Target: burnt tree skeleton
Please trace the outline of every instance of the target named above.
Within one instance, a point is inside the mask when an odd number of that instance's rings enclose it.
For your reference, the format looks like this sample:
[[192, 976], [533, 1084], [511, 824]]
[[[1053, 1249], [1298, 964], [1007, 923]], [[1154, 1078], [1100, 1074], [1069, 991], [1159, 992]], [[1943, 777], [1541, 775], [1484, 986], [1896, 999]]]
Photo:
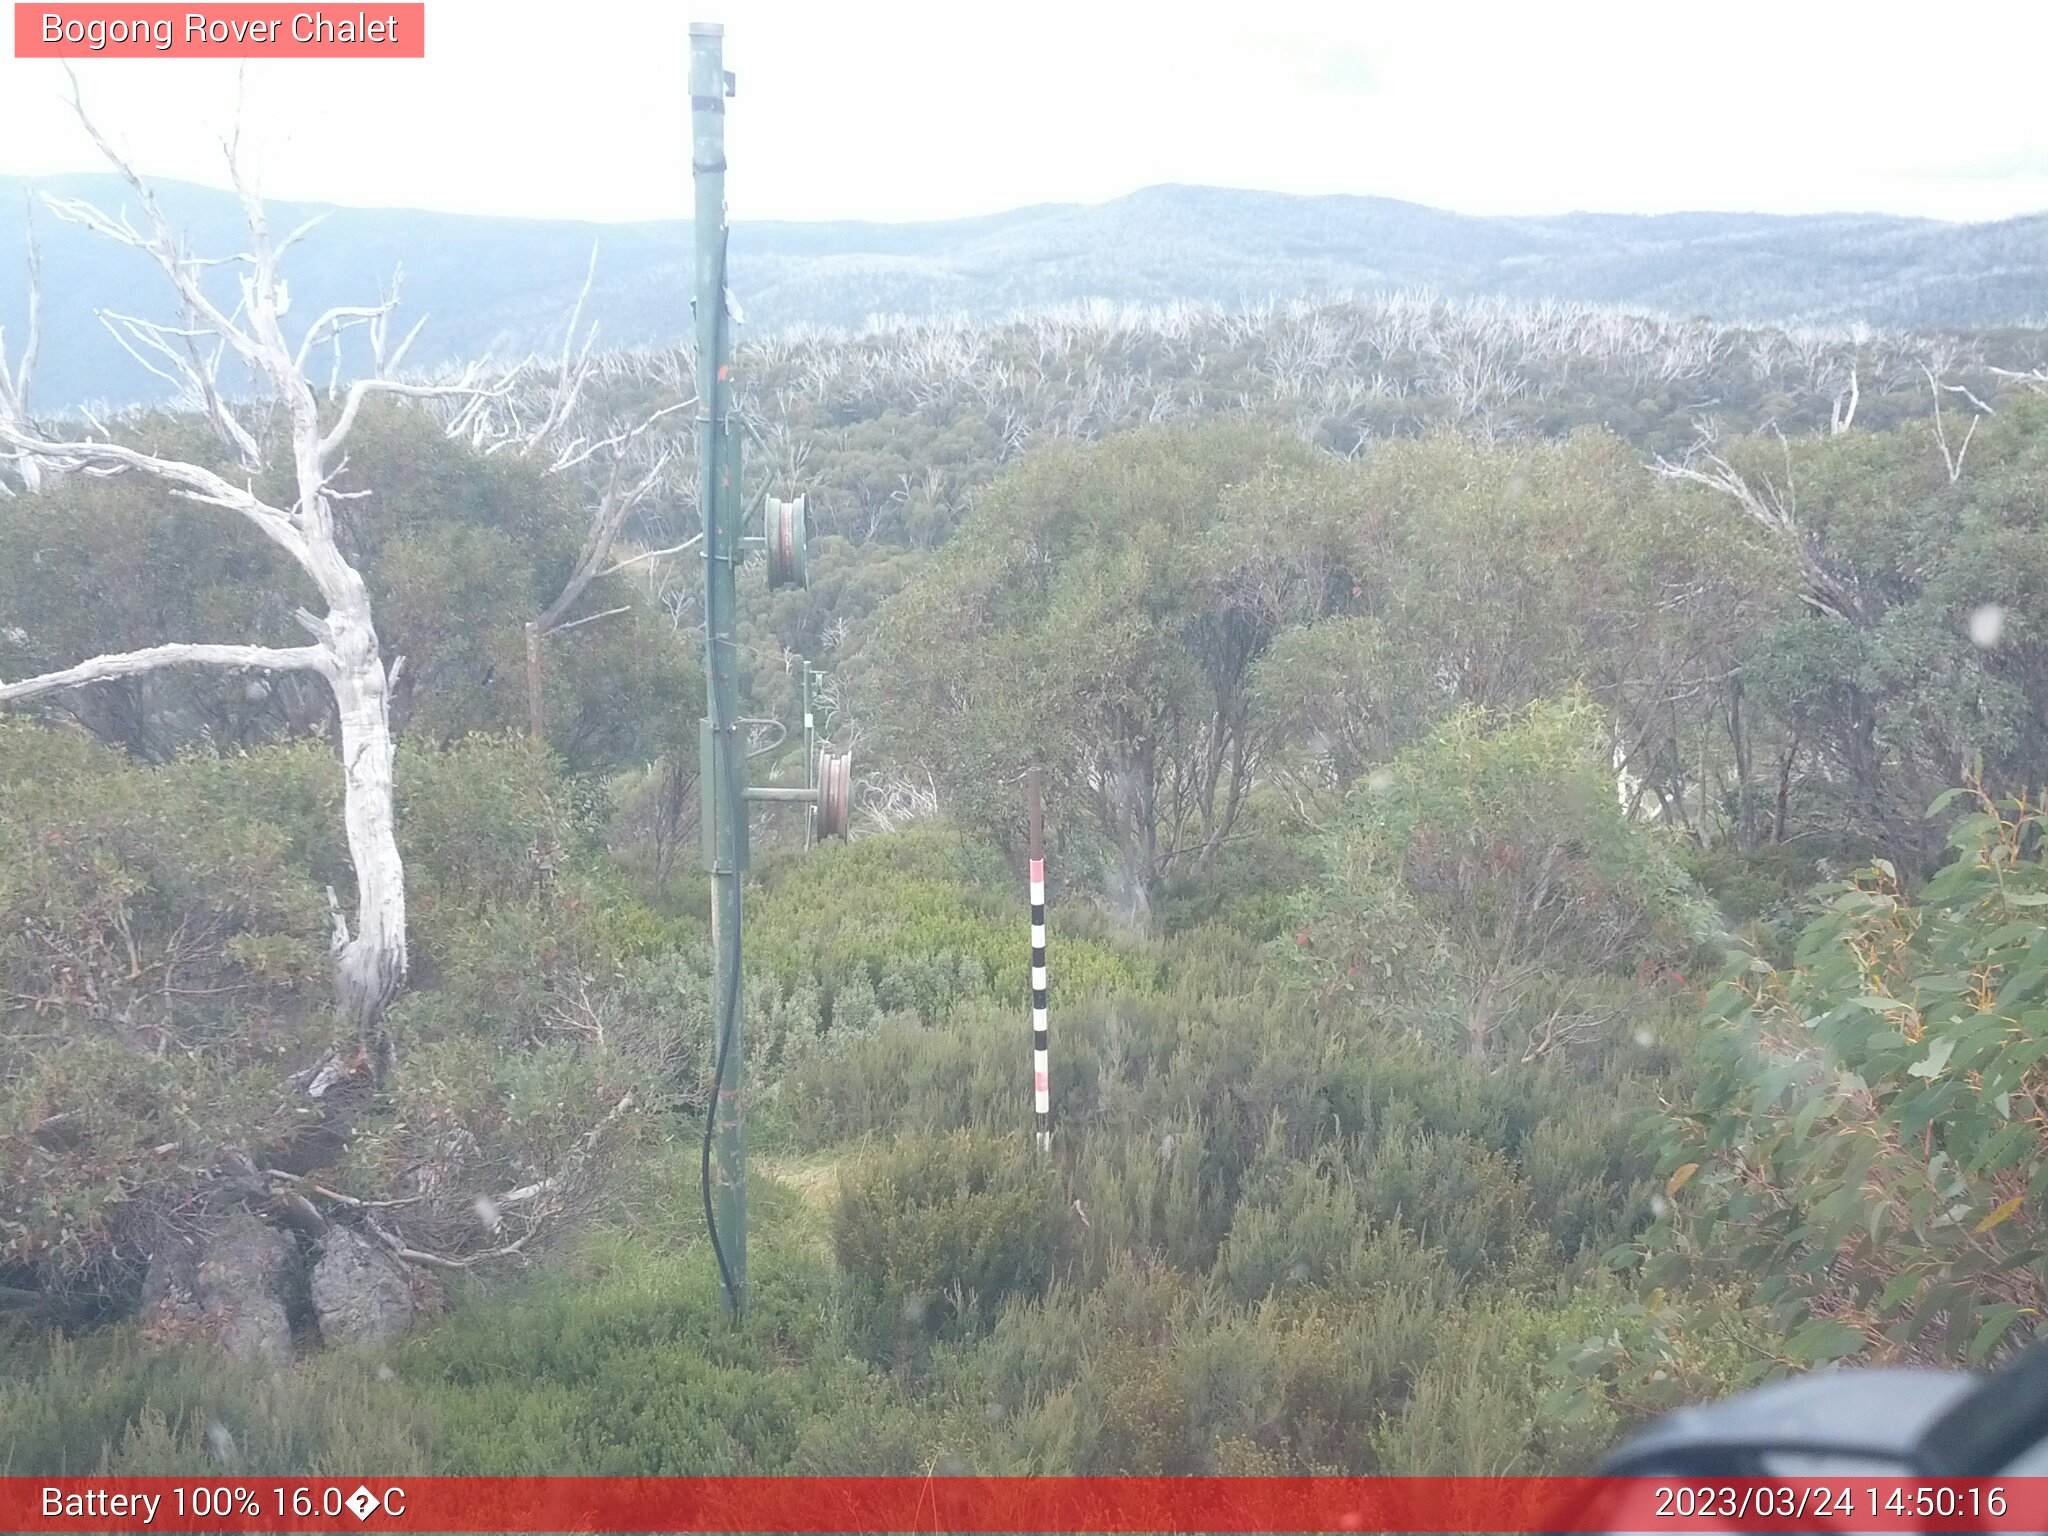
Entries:
[[[407, 937], [404, 874], [395, 836], [391, 688], [399, 665], [386, 666], [364, 578], [338, 543], [332, 483], [361, 408], [372, 395], [467, 402], [449, 428], [451, 437], [467, 427], [478, 404], [504, 391], [476, 366], [448, 383], [406, 382], [395, 376], [420, 327], [388, 346], [395, 292], [376, 305], [332, 307], [315, 319], [295, 348], [282, 327], [290, 299], [278, 263], [316, 220], [273, 242], [261, 198], [244, 179], [234, 139], [225, 145], [228, 168], [248, 225], [250, 248], [230, 260], [241, 267], [240, 302], [231, 312], [219, 306], [201, 284], [210, 262], [188, 252], [132, 163], [108, 142], [86, 112], [73, 81], [72, 104], [87, 134], [137, 199], [142, 226], [75, 199], [46, 197], [56, 214], [150, 257], [170, 284], [188, 323], [172, 325], [104, 312], [101, 320], [145, 366], [175, 385], [252, 472], [266, 458], [260, 438], [218, 385], [221, 362], [234, 359], [284, 413], [296, 495], [290, 505], [274, 505], [206, 467], [136, 450], [99, 435], [50, 435], [20, 410], [26, 368], [0, 408], [0, 448], [28, 488], [40, 471], [148, 475], [176, 497], [233, 512], [289, 557], [317, 589], [327, 611], [293, 614], [313, 643], [294, 647], [176, 642], [89, 658], [70, 667], [0, 684], [0, 704], [171, 666], [309, 672], [323, 679], [332, 695], [343, 780], [346, 841], [356, 879], [354, 928], [332, 890], [332, 961], [338, 1002], [356, 1030], [360, 1054], [380, 1076], [392, 1059], [383, 1015], [406, 979]], [[368, 332], [376, 368], [340, 389], [331, 426], [305, 368], [315, 347], [359, 326]]]

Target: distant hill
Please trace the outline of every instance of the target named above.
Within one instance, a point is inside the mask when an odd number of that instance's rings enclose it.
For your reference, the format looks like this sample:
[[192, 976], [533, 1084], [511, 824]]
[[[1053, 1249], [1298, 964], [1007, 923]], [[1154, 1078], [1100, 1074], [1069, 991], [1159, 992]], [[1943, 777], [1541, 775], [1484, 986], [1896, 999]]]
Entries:
[[[1699, 213], [1652, 216], [1577, 214], [1546, 218], [1473, 217], [1387, 199], [1161, 185], [1100, 205], [1044, 205], [973, 219], [917, 224], [743, 222], [733, 232], [733, 288], [754, 334], [800, 325], [857, 327], [877, 315], [996, 317], [1015, 310], [1078, 300], [1244, 302], [1400, 288], [1607, 303], [1735, 321], [1810, 322], [1958, 329], [2021, 323], [2048, 313], [2048, 214], [1967, 225], [1875, 215], [1775, 216]], [[611, 347], [669, 342], [687, 329], [691, 230], [682, 222], [611, 225], [334, 207], [326, 223], [294, 253], [289, 269], [296, 315], [371, 296], [403, 265], [407, 313], [432, 317], [415, 355], [422, 363], [540, 345], [560, 327], [596, 242], [601, 250], [592, 308]], [[35, 402], [44, 408], [154, 398], [158, 387], [95, 323], [94, 306], [163, 316], [163, 289], [143, 258], [42, 213], [47, 348]], [[33, 188], [121, 207], [125, 190], [111, 176], [0, 180], [0, 326], [21, 335], [25, 190]], [[159, 196], [203, 254], [239, 249], [239, 209], [229, 193], [167, 182]], [[273, 225], [285, 230], [321, 206], [274, 204]]]

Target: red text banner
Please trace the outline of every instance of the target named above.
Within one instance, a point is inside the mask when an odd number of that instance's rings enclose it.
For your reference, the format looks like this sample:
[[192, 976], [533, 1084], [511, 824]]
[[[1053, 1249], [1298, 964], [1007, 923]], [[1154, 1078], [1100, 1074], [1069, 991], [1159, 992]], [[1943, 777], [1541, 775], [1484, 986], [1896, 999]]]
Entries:
[[324, 6], [257, 3], [205, 4], [21, 3], [14, 3], [14, 51], [16, 58], [425, 58], [425, 3]]
[[298, 1478], [245, 1475], [219, 1478], [0, 1478], [0, 1529], [19, 1532], [908, 1532], [1367, 1532], [2048, 1531], [2048, 1478], [1933, 1480], [1889, 1478], [894, 1478]]

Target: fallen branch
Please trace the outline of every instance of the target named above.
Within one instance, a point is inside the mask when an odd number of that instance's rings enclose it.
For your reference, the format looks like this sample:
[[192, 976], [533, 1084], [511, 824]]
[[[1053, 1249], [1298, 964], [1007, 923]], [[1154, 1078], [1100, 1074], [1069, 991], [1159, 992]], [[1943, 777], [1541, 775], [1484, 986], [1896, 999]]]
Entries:
[[398, 1259], [446, 1271], [461, 1272], [486, 1261], [522, 1256], [521, 1249], [538, 1229], [530, 1230], [515, 1241], [499, 1248], [457, 1259], [413, 1248], [393, 1233], [382, 1226], [366, 1212], [363, 1217], [364, 1225], [379, 1242]]
[[371, 1200], [349, 1195], [329, 1188], [301, 1175], [296, 1175], [277, 1169], [264, 1169], [263, 1177], [284, 1181], [321, 1197], [358, 1210], [394, 1208], [415, 1204], [428, 1197], [416, 1196], [385, 1200]]
[[[516, 1240], [486, 1251], [455, 1257], [414, 1247], [394, 1231], [380, 1223], [373, 1212], [417, 1204], [429, 1197], [423, 1195], [397, 1199], [371, 1200], [335, 1191], [306, 1177], [269, 1168], [264, 1174], [356, 1211], [368, 1232], [398, 1260], [450, 1272], [466, 1271], [486, 1262], [524, 1257], [523, 1247], [544, 1229], [554, 1212], [541, 1197], [560, 1193], [565, 1181], [552, 1175], [493, 1198], [479, 1197], [479, 1208], [488, 1207], [493, 1231], [499, 1207], [537, 1201], [526, 1216], [527, 1228]], [[579, 1153], [587, 1158], [607, 1129], [638, 1104], [636, 1095], [629, 1091], [580, 1138]]]

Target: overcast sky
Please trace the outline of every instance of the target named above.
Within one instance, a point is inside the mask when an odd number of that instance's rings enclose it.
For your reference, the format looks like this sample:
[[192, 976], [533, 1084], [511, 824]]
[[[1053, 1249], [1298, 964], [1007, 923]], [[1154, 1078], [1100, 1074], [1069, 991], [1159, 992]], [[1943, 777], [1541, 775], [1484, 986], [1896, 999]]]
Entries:
[[[729, 117], [730, 203], [735, 218], [939, 219], [1049, 201], [1099, 201], [1162, 181], [1393, 196], [1474, 213], [1715, 209], [1797, 212], [1860, 209], [1981, 220], [2048, 208], [2048, 114], [2039, 109], [2048, 4], [1974, 3], [1945, 20], [1936, 8], [1778, 0], [1768, 4], [1453, 4], [1440, 0], [1259, 0], [1235, 5], [892, 0], [429, 0], [425, 61], [263, 61], [249, 66], [244, 126], [270, 196], [458, 211], [618, 220], [687, 216], [687, 22], [721, 20], [740, 92]], [[235, 65], [176, 58], [82, 62], [87, 104], [150, 173], [216, 184], [235, 92]], [[0, 58], [0, 175], [93, 169], [93, 155], [63, 103], [60, 65]]]

